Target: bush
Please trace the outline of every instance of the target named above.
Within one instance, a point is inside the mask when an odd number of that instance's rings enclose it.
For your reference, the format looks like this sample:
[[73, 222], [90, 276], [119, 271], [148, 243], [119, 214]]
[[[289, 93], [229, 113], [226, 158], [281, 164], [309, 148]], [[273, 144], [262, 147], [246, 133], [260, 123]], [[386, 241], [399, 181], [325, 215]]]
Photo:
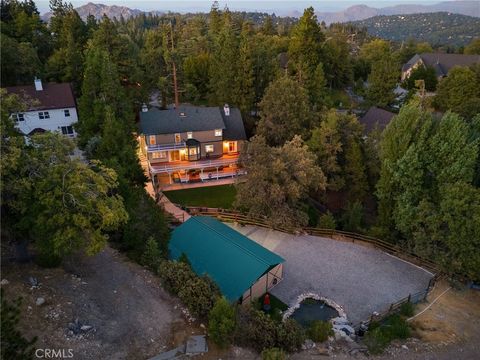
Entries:
[[279, 324], [277, 328], [277, 347], [278, 347], [288, 352], [292, 352], [296, 351], [300, 349], [305, 340], [305, 334], [303, 330], [299, 324], [295, 320], [291, 319], [287, 319], [282, 323]]
[[223, 297], [218, 299], [209, 314], [208, 333], [213, 342], [223, 348], [228, 346], [231, 342], [233, 333], [235, 328], [235, 308]]
[[164, 287], [173, 294], [177, 295], [184, 285], [190, 280], [196, 276], [195, 274], [188, 265], [182, 262], [170, 261], [166, 260], [161, 262], [158, 272], [163, 281]]
[[408, 318], [414, 315], [414, 304], [410, 302], [405, 302], [407, 303], [402, 304], [400, 308], [400, 315], [401, 315]]
[[250, 307], [238, 307], [237, 324], [235, 331], [235, 342], [242, 346], [250, 347], [259, 352], [264, 351], [262, 350], [275, 347], [276, 339], [276, 324], [270, 317], [263, 312]]
[[162, 259], [161, 256], [161, 252], [159, 248], [158, 244], [153, 237], [149, 237], [145, 246], [145, 250], [141, 258], [141, 264], [145, 266], [154, 271], [158, 271], [159, 266]]
[[202, 277], [194, 276], [181, 287], [178, 293], [179, 298], [194, 316], [202, 318], [206, 318], [213, 307], [217, 299], [220, 295], [218, 289], [211, 279], [207, 277]]
[[352, 204], [349, 203], [342, 217], [342, 222], [343, 230], [347, 231], [356, 232], [362, 232], [363, 212], [363, 205], [357, 201]]
[[371, 354], [381, 354], [390, 342], [395, 339], [407, 339], [410, 335], [410, 329], [405, 319], [399, 315], [395, 314], [388, 317], [381, 325], [375, 324], [371, 325], [364, 339], [364, 341], [368, 348]]
[[263, 350], [261, 356], [262, 356], [262, 360], [286, 360], [286, 355], [283, 350], [282, 350], [278, 348], [269, 348], [271, 349], [267, 349]]
[[9, 360], [24, 359], [33, 359], [35, 350], [34, 345], [37, 339], [36, 337], [29, 341], [16, 329], [19, 321], [20, 313], [21, 297], [11, 303], [6, 300], [4, 294], [4, 290], [0, 289], [1, 307], [1, 355], [1, 359]]
[[332, 212], [327, 211], [326, 213], [322, 214], [319, 218], [318, 223], [318, 227], [324, 229], [336, 229], [336, 221], [334, 217], [331, 213]]
[[331, 323], [326, 321], [316, 320], [312, 322], [307, 331], [307, 334], [310, 339], [315, 342], [323, 342], [327, 340], [329, 336], [330, 336], [334, 335]]

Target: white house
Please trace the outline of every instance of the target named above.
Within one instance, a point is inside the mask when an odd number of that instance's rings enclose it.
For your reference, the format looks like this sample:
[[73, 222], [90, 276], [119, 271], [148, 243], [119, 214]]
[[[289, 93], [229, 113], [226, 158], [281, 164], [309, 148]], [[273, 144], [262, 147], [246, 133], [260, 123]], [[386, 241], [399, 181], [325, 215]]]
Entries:
[[67, 136], [72, 137], [77, 136], [72, 125], [78, 121], [76, 105], [72, 89], [70, 83], [50, 83], [42, 84], [41, 79], [36, 79], [32, 85], [6, 87], [7, 92], [19, 95], [27, 105], [27, 111], [20, 113], [15, 113], [11, 115], [16, 121], [16, 126], [23, 134], [28, 135], [40, 132], [51, 131], [58, 131]]

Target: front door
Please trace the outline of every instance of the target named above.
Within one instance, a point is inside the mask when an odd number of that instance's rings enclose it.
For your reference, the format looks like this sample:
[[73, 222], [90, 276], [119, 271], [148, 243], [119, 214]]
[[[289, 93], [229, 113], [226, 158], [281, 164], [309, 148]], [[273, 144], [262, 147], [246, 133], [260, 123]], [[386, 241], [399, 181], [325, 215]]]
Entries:
[[179, 150], [175, 150], [173, 151], [169, 151], [170, 159], [168, 160], [172, 162], [176, 161], [180, 161], [181, 159], [180, 152]]

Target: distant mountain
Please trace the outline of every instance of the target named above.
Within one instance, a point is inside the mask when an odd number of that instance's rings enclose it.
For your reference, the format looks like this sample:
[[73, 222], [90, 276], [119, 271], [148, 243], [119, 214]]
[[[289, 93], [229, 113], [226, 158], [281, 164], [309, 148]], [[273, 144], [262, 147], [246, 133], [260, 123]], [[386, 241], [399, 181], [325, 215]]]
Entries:
[[448, 1], [430, 5], [421, 5], [407, 4], [381, 8], [375, 8], [364, 5], [358, 5], [352, 6], [342, 11], [336, 12], [317, 12], [316, 14], [319, 21], [323, 21], [327, 24], [335, 22], [347, 22], [367, 19], [374, 16], [385, 15], [397, 15], [442, 12], [447, 12], [477, 17], [480, 17], [480, 3], [477, 1]]
[[473, 38], [480, 37], [480, 18], [445, 12], [438, 12], [434, 13], [413, 14], [403, 15], [377, 16], [351, 23], [359, 27], [366, 27], [369, 34], [386, 39], [396, 41], [402, 41], [410, 38], [414, 38], [419, 41], [428, 41], [432, 46], [441, 45], [453, 45], [458, 46], [465, 45], [471, 42]]
[[[143, 11], [136, 9], [132, 9], [124, 6], [97, 4], [90, 2], [75, 9], [83, 20], [87, 19], [88, 15], [92, 15], [99, 19], [105, 14], [107, 17], [112, 18], [116, 17], [118, 19], [122, 16], [125, 18], [129, 18], [143, 13]], [[44, 21], [48, 21], [53, 13], [49, 12], [41, 16]]]

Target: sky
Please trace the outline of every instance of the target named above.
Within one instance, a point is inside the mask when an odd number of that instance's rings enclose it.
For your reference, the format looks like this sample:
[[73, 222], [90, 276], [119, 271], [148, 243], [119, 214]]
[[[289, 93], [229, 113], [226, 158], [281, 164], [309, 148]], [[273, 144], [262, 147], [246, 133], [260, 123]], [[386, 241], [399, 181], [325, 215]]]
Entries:
[[[360, 0], [356, 1], [348, 0], [296, 1], [280, 0], [235, 0], [231, 1], [219, 0], [220, 9], [227, 5], [232, 10], [243, 10], [271, 12], [281, 13], [287, 11], [295, 10], [300, 11], [309, 6], [313, 6], [316, 11], [327, 12], [333, 12], [342, 10], [353, 5], [364, 4], [369, 6], [378, 8], [403, 4], [434, 4], [443, 1], [441, 0]], [[70, 0], [74, 7], [78, 7], [89, 2], [105, 4], [106, 5], [116, 5], [129, 7], [146, 11], [152, 10], [184, 12], [208, 12], [213, 2], [214, 1], [196, 0], [179, 0], [175, 1], [151, 0], [94, 0], [88, 1]], [[36, 3], [39, 10], [42, 14], [49, 11], [49, 0], [37, 0]]]

